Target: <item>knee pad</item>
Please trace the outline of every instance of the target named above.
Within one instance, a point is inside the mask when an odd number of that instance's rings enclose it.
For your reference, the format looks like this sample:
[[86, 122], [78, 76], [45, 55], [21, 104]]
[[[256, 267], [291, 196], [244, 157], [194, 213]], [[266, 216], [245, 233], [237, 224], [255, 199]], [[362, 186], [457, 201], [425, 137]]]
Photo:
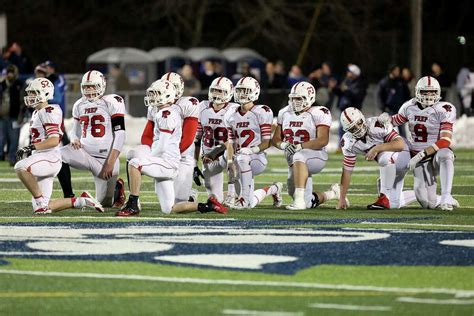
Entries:
[[128, 163], [129, 165], [134, 167], [138, 169], [139, 169], [140, 163], [138, 158], [134, 158], [128, 161]]
[[454, 159], [454, 155], [453, 153], [450, 149], [446, 148], [441, 148], [436, 154], [437, 157], [440, 162], [451, 161], [455, 160]]
[[27, 171], [27, 167], [26, 166], [24, 158], [23, 160], [16, 162], [15, 166], [14, 167], [15, 172], [20, 171]]
[[251, 159], [250, 155], [246, 155], [241, 154], [237, 155], [236, 160], [239, 166], [239, 167], [243, 167], [248, 166], [250, 165], [250, 161]]
[[300, 152], [298, 152], [293, 155], [292, 163], [294, 164], [295, 162], [299, 162], [306, 163], [306, 159], [304, 155]]
[[392, 153], [389, 153], [386, 152], [379, 154], [377, 158], [377, 161], [380, 167], [384, 167], [390, 164], [393, 164], [394, 162], [392, 158]]

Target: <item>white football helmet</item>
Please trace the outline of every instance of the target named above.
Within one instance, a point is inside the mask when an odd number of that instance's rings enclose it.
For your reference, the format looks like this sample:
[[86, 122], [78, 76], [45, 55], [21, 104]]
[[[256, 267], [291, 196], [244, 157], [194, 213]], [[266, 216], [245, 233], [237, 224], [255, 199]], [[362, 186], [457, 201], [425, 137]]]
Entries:
[[208, 100], [215, 103], [220, 104], [226, 103], [230, 101], [233, 95], [233, 85], [231, 80], [225, 77], [219, 77], [214, 79], [209, 87]]
[[146, 91], [146, 95], [144, 98], [145, 106], [151, 106], [162, 107], [168, 104], [172, 104], [175, 100], [176, 96], [176, 92], [175, 87], [171, 82], [167, 80], [159, 79], [152, 83], [152, 84]]
[[46, 102], [49, 100], [53, 99], [54, 93], [54, 87], [50, 80], [43, 78], [36, 78], [30, 82], [25, 90], [26, 94], [24, 101], [26, 106], [34, 108], [41, 103]]
[[178, 99], [183, 95], [184, 91], [184, 81], [182, 77], [177, 73], [173, 72], [168, 72], [161, 77], [161, 79], [169, 81], [175, 86], [176, 94], [176, 99]]
[[81, 85], [81, 92], [84, 98], [91, 102], [95, 101], [104, 95], [106, 87], [106, 83], [104, 75], [100, 72], [96, 70], [92, 70], [85, 73], [82, 78]]
[[434, 78], [430, 76], [425, 76], [418, 80], [415, 90], [415, 97], [417, 102], [421, 104], [423, 108], [431, 106], [438, 102], [441, 98], [441, 88], [438, 81]]
[[237, 83], [235, 87], [234, 96], [235, 101], [240, 104], [244, 104], [255, 101], [258, 99], [260, 92], [260, 85], [257, 80], [251, 77], [242, 77]]
[[364, 137], [368, 129], [366, 123], [365, 117], [361, 111], [353, 107], [349, 107], [344, 110], [341, 114], [340, 120], [343, 130], [351, 134], [356, 138], [360, 138]]
[[316, 91], [313, 85], [308, 82], [303, 81], [295, 84], [291, 89], [289, 95], [289, 104], [292, 110], [297, 113], [301, 112], [306, 109], [312, 106], [315, 101]]

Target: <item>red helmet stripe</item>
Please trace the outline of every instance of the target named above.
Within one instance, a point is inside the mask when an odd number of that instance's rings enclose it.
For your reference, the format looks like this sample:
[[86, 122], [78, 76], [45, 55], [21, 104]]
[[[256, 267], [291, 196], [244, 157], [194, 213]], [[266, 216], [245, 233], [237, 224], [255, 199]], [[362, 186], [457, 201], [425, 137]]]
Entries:
[[166, 80], [168, 80], [169, 82], [171, 73], [170, 71], [167, 75]]
[[217, 85], [219, 85], [221, 80], [225, 77], [221, 76], [218, 80], [217, 83]]
[[428, 78], [428, 86], [431, 86], [431, 79], [429, 75]]
[[346, 118], [349, 122], [350, 123], [352, 123], [352, 121], [348, 115], [345, 109], [343, 112], [343, 113]]
[[244, 81], [247, 77], [244, 77], [240, 80], [242, 80], [241, 83], [242, 85]]
[[90, 78], [92, 71], [89, 71], [87, 77], [87, 81], [90, 81]]

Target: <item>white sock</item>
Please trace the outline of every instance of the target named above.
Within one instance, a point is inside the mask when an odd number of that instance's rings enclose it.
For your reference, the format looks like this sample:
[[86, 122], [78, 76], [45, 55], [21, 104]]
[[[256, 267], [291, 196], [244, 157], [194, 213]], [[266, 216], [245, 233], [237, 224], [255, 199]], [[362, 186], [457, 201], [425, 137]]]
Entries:
[[400, 208], [410, 204], [415, 201], [416, 201], [416, 196], [414, 191], [413, 190], [409, 190], [407, 191], [403, 191], [400, 200]]
[[439, 172], [441, 188], [441, 193], [444, 199], [448, 198], [451, 196], [452, 186], [454, 174], [454, 163], [453, 159], [450, 158], [440, 159], [439, 166]]
[[300, 204], [306, 205], [304, 198], [305, 198], [305, 188], [295, 188], [294, 199], [294, 204], [297, 205], [302, 205]]
[[82, 197], [75, 197], [71, 198], [71, 199], [73, 206], [73, 208], [81, 208], [87, 205], [84, 198]]
[[380, 193], [384, 194], [388, 197], [390, 197], [392, 189], [394, 185], [396, 174], [396, 166], [393, 164], [389, 164], [380, 168]]
[[48, 205], [48, 203], [46, 203], [46, 200], [42, 195], [38, 197], [34, 197], [35, 207], [36, 205], [35, 209], [44, 208], [46, 208]]
[[235, 187], [234, 183], [228, 183], [228, 194], [235, 195]]
[[323, 192], [326, 201], [336, 199], [338, 199], [338, 197], [334, 191], [330, 190], [328, 191]]

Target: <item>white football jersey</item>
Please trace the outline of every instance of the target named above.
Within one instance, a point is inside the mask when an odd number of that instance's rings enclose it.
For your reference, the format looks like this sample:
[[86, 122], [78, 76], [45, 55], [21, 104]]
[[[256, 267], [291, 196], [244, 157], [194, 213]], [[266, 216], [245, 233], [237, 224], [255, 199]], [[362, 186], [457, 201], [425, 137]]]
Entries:
[[[30, 131], [31, 143], [34, 144], [39, 143], [45, 140], [52, 135], [59, 135], [61, 138], [63, 134], [62, 130], [63, 118], [62, 110], [59, 105], [53, 104], [49, 104], [49, 105], [39, 110], [35, 110], [32, 115], [30, 122]], [[44, 150], [38, 150], [33, 152], [38, 152], [59, 151], [59, 145], [56, 147]]]
[[198, 119], [199, 123], [196, 135], [196, 140], [202, 140], [201, 145], [202, 153], [206, 154], [213, 148], [228, 141], [228, 131], [224, 121], [229, 112], [234, 112], [239, 105], [235, 103], [227, 103], [225, 107], [216, 112], [213, 107], [211, 102], [206, 100], [201, 102], [199, 105], [199, 117]]
[[[277, 124], [281, 126], [282, 136], [283, 141], [293, 144], [298, 144], [312, 140], [317, 138], [317, 126], [325, 126], [330, 127], [332, 123], [332, 119], [330, 111], [326, 107], [318, 106], [314, 106], [303, 112], [296, 114], [288, 105], [279, 111], [277, 119]], [[321, 150], [326, 151], [326, 146]]]
[[422, 109], [417, 103], [415, 97], [403, 104], [399, 110], [398, 114], [394, 115], [392, 119], [395, 125], [400, 125], [406, 122], [408, 122], [410, 133], [412, 139], [409, 144], [410, 150], [417, 152], [424, 150], [425, 148], [434, 144], [440, 137], [440, 131], [447, 131], [452, 133], [453, 125], [456, 120], [456, 108], [451, 103], [442, 101], [438, 102], [432, 106]]
[[[164, 159], [170, 160], [170, 162], [175, 162], [178, 166], [180, 159], [180, 151], [179, 146], [182, 134], [182, 121], [179, 108], [175, 104], [157, 111], [153, 118], [154, 126], [154, 135], [151, 150], [152, 155], [156, 157], [161, 157]], [[166, 139], [166, 143], [163, 143], [164, 139], [162, 136], [166, 133], [171, 135], [171, 137]]]
[[[175, 102], [176, 108], [183, 122], [185, 118], [190, 118], [198, 120], [199, 110], [199, 102], [196, 98], [192, 97], [181, 97]], [[148, 107], [147, 118], [148, 120], [153, 121], [155, 114], [159, 111], [157, 107], [151, 106]], [[187, 156], [194, 157], [194, 143], [186, 149], [181, 155], [182, 157]], [[183, 131], [183, 134], [187, 132]]]
[[391, 124], [390, 123], [387, 127], [378, 121], [377, 117], [372, 117], [367, 119], [366, 123], [368, 128], [366, 136], [364, 138], [360, 139], [355, 138], [351, 133], [346, 132], [341, 139], [341, 144], [342, 152], [344, 156], [343, 167], [346, 170], [352, 170], [356, 162], [356, 155], [364, 155], [373, 147], [379, 144], [387, 143], [398, 137], [400, 137]]
[[237, 151], [239, 148], [259, 146], [263, 140], [267, 140], [271, 138], [271, 128], [273, 120], [273, 112], [267, 105], [254, 105], [250, 110], [244, 113], [240, 112], [240, 106], [226, 117], [225, 122], [228, 129], [230, 142], [237, 143]]
[[102, 97], [95, 101], [91, 102], [84, 98], [77, 100], [73, 107], [72, 115], [74, 119], [79, 121], [82, 127], [80, 141], [85, 151], [94, 157], [103, 158], [108, 157], [114, 138], [112, 124], [112, 117], [125, 116], [125, 106], [123, 98], [115, 94], [109, 94]]

